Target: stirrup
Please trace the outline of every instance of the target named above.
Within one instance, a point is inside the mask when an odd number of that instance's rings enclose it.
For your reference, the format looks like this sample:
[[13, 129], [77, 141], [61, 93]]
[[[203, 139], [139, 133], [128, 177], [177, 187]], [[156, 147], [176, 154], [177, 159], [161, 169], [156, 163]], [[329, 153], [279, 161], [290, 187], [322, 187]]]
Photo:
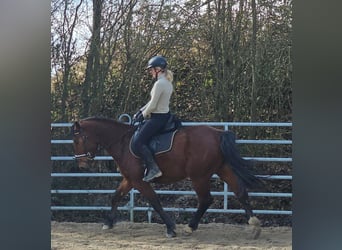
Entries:
[[155, 178], [162, 176], [162, 173], [159, 169], [158, 172], [155, 173], [151, 175], [151, 172], [154, 170], [150, 170], [150, 172], [149, 170], [147, 174], [143, 179], [143, 181], [148, 182], [149, 182]]

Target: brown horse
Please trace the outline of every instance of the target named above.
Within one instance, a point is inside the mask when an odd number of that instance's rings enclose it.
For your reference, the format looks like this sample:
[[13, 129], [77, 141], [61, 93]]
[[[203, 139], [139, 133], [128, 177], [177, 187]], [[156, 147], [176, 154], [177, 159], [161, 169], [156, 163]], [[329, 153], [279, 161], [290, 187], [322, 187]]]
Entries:
[[[198, 197], [198, 207], [189, 223], [189, 233], [197, 229], [201, 218], [213, 201], [210, 191], [210, 180], [213, 174], [217, 174], [221, 179], [227, 183], [242, 205], [246, 213], [248, 222], [253, 228], [253, 238], [257, 238], [260, 233], [260, 222], [254, 215], [248, 201], [248, 194], [246, 188], [253, 188], [262, 185], [261, 180], [252, 175], [247, 168], [251, 162], [241, 158], [235, 143], [235, 137], [232, 132], [220, 130], [209, 126], [186, 126], [179, 129], [174, 138], [173, 148], [169, 151], [156, 156], [156, 160], [163, 174], [154, 182], [168, 184], [190, 178], [194, 189]], [[176, 237], [175, 224], [164, 211], [157, 195], [149, 183], [142, 180], [144, 173], [140, 160], [133, 156], [129, 149], [130, 140], [137, 126], [120, 123], [111, 119], [92, 117], [75, 122], [72, 127], [74, 151], [80, 168], [87, 167], [89, 159], [93, 159], [100, 148], [105, 149], [113, 158], [119, 168], [123, 178], [111, 201], [111, 210], [106, 217], [103, 229], [112, 228], [115, 221], [118, 202], [133, 188], [137, 189], [150, 203], [166, 225], [168, 237]]]

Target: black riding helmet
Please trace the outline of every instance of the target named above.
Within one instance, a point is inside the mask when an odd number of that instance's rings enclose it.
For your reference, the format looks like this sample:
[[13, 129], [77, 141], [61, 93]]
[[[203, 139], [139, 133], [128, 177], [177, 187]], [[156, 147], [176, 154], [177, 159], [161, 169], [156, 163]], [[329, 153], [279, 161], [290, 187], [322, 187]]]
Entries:
[[160, 67], [161, 69], [165, 69], [167, 65], [167, 62], [165, 58], [161, 56], [155, 56], [151, 58], [148, 62], [147, 68], [146, 69], [154, 68], [156, 67]]

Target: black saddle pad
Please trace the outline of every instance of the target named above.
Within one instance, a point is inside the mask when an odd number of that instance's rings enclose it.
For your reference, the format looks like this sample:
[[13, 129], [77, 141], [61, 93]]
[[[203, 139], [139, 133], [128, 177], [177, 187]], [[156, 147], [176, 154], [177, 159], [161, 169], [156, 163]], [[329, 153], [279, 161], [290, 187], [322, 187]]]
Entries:
[[[178, 130], [174, 130], [176, 131], [173, 131], [153, 136], [149, 143], [149, 147], [155, 155], [167, 152], [171, 150], [173, 145], [174, 136]], [[129, 148], [131, 152], [135, 157], [139, 158], [135, 152], [137, 151], [132, 146], [132, 142], [137, 134], [137, 130], [132, 137], [129, 146]]]

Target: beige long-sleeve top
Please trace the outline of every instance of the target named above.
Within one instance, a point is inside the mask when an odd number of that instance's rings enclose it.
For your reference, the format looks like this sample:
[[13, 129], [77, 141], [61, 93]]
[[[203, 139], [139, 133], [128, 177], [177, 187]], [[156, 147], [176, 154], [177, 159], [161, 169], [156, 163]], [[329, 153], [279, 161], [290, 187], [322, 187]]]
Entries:
[[160, 75], [157, 80], [154, 84], [150, 94], [151, 97], [149, 101], [145, 106], [141, 108], [143, 116], [146, 118], [150, 117], [151, 112], [152, 113], [165, 113], [169, 112], [169, 106], [170, 100], [173, 90], [173, 86], [171, 82], [166, 79], [165, 75]]

